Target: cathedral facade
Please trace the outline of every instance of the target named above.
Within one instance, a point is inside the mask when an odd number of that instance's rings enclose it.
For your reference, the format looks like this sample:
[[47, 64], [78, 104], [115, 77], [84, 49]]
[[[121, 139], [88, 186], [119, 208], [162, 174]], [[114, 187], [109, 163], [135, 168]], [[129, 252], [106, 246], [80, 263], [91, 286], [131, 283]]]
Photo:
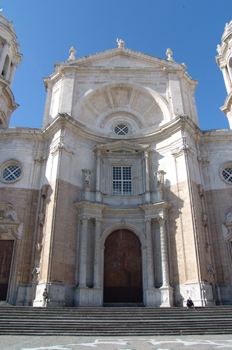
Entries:
[[[191, 296], [196, 306], [207, 306], [219, 304], [231, 304], [232, 298], [232, 199], [232, 130], [214, 130], [204, 131], [200, 130], [194, 93], [198, 83], [187, 74], [185, 65], [174, 62], [171, 50], [167, 50], [167, 59], [162, 59], [125, 48], [123, 40], [117, 40], [118, 48], [75, 59], [75, 48], [71, 48], [67, 61], [55, 64], [55, 68], [50, 77], [43, 78], [47, 93], [42, 129], [8, 127], [11, 114], [17, 107], [11, 89], [15, 70], [22, 58], [12, 23], [0, 13], [0, 109], [0, 298], [16, 305], [42, 306], [42, 294], [45, 287], [48, 291], [49, 306], [67, 306], [142, 305], [149, 307], [184, 306], [187, 298]], [[222, 71], [228, 94], [222, 110], [227, 116], [231, 127], [232, 121], [232, 23], [226, 25], [216, 59], [218, 65]]]

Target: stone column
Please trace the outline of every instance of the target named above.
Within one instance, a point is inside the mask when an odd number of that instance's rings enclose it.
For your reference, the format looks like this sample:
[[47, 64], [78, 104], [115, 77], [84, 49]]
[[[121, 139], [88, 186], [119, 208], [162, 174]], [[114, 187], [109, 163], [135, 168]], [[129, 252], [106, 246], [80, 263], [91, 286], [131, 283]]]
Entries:
[[95, 221], [95, 231], [94, 250], [94, 271], [93, 282], [94, 288], [99, 288], [100, 286], [100, 242], [101, 224], [102, 220], [98, 218], [96, 218]]
[[144, 156], [145, 172], [145, 200], [146, 202], [150, 202], [150, 184], [149, 169], [148, 152], [146, 149], [144, 152]]
[[96, 175], [96, 200], [97, 202], [101, 202], [102, 200], [100, 188], [101, 171], [101, 151], [99, 150], [97, 150], [97, 158]]
[[44, 112], [43, 122], [43, 126], [44, 126], [53, 118], [50, 115], [51, 104], [52, 96], [52, 86], [51, 82], [47, 82], [47, 93], [45, 105]]
[[154, 288], [154, 268], [153, 249], [152, 235], [151, 228], [151, 219], [146, 219], [145, 222], [146, 227], [147, 245], [147, 271], [148, 277], [147, 275], [148, 284], [148, 288]]
[[165, 224], [165, 220], [162, 218], [159, 219], [160, 229], [160, 237], [161, 253], [161, 257], [162, 275], [163, 287], [168, 287], [169, 285], [169, 272], [168, 259], [167, 244], [166, 233]]
[[16, 64], [12, 64], [11, 70], [9, 78], [10, 85], [8, 86], [12, 87], [12, 85], [15, 73], [17, 66]]
[[79, 274], [80, 272], [79, 279], [79, 288], [87, 288], [86, 285], [86, 274], [87, 254], [87, 227], [89, 219], [89, 217], [82, 217], [81, 220], [81, 235], [80, 254], [80, 261]]
[[230, 84], [230, 79], [228, 73], [227, 66], [225, 63], [225, 65], [220, 67], [222, 72], [226, 87], [227, 93], [229, 94], [232, 89], [232, 84]]
[[9, 46], [10, 48], [10, 43], [6, 42], [5, 42], [3, 47], [0, 59], [0, 74], [1, 74], [3, 69], [7, 53]]

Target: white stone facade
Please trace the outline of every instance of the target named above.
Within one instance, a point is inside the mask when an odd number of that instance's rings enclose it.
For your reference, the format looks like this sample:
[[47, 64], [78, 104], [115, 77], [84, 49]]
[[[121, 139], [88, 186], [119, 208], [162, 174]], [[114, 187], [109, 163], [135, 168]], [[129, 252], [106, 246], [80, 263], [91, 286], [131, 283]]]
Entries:
[[[61, 63], [57, 62], [51, 77], [44, 78], [47, 94], [42, 129], [8, 128], [0, 130], [0, 164], [1, 168], [0, 187], [0, 248], [3, 241], [13, 241], [13, 249], [9, 266], [6, 297], [9, 302], [18, 305], [42, 306], [42, 293], [44, 288], [48, 288], [49, 306], [102, 306], [107, 302], [107, 276], [118, 294], [128, 292], [125, 299], [111, 296], [110, 303], [139, 303], [145, 306], [165, 307], [185, 305], [187, 297], [191, 296], [197, 306], [221, 304], [231, 304], [232, 291], [231, 248], [231, 206], [232, 184], [229, 177], [232, 170], [232, 131], [226, 130], [200, 131], [194, 93], [198, 83], [187, 74], [185, 65], [173, 62], [171, 49], [167, 50], [167, 60], [147, 55], [125, 48], [123, 40], [118, 40], [118, 48], [81, 58], [75, 58], [75, 49], [71, 47], [68, 61]], [[120, 232], [123, 244], [118, 251], [128, 249], [121, 260], [112, 253], [108, 255], [108, 241], [116, 232]], [[140, 299], [131, 295], [136, 288], [142, 293]], [[138, 252], [127, 237], [126, 232], [138, 245]], [[120, 280], [122, 268], [128, 278]], [[141, 278], [141, 287], [137, 287], [136, 278]], [[230, 96], [227, 100], [227, 110], [231, 108]], [[227, 39], [232, 31], [230, 23], [227, 32]], [[12, 213], [10, 222], [8, 216], [10, 204]], [[7, 281], [2, 272], [2, 283]], [[12, 229], [12, 221], [18, 233]], [[118, 248], [115, 240], [115, 253]]]

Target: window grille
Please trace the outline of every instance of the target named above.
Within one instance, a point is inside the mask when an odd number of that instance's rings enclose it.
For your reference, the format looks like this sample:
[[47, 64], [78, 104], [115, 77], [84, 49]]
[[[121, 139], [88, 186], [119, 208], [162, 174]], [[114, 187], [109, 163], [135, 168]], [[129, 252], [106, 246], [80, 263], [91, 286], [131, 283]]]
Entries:
[[222, 174], [224, 179], [228, 182], [232, 183], [232, 166], [228, 167], [228, 166], [222, 170]]
[[113, 195], [131, 195], [132, 193], [132, 188], [131, 171], [131, 167], [125, 167], [115, 166], [117, 167], [113, 167]]
[[4, 180], [8, 182], [11, 182], [17, 180], [21, 175], [21, 168], [17, 165], [8, 165], [3, 171], [2, 175]]
[[115, 128], [114, 130], [117, 135], [124, 135], [128, 134], [129, 130], [127, 125], [123, 124], [118, 124]]

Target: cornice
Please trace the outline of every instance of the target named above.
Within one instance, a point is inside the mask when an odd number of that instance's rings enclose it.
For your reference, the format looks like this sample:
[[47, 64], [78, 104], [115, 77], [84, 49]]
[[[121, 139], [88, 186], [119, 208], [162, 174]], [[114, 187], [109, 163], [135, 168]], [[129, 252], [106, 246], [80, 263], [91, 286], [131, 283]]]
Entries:
[[181, 129], [186, 130], [194, 135], [201, 135], [202, 132], [196, 124], [186, 115], [180, 115], [171, 121], [167, 123], [153, 131], [144, 131], [135, 135], [126, 135], [120, 138], [116, 135], [114, 136], [111, 134], [109, 135], [89, 128], [83, 124], [75, 120], [67, 114], [59, 114], [56, 118], [49, 123], [43, 127], [42, 131], [45, 135], [46, 139], [51, 134], [53, 134], [62, 127], [64, 127], [84, 138], [92, 141], [98, 143], [108, 143], [120, 141], [131, 142], [141, 144], [149, 144], [155, 140], [160, 141], [170, 136], [174, 133]]
[[220, 109], [226, 116], [228, 112], [230, 112], [232, 105], [232, 90], [228, 95], [225, 101], [224, 106], [223, 105]]

